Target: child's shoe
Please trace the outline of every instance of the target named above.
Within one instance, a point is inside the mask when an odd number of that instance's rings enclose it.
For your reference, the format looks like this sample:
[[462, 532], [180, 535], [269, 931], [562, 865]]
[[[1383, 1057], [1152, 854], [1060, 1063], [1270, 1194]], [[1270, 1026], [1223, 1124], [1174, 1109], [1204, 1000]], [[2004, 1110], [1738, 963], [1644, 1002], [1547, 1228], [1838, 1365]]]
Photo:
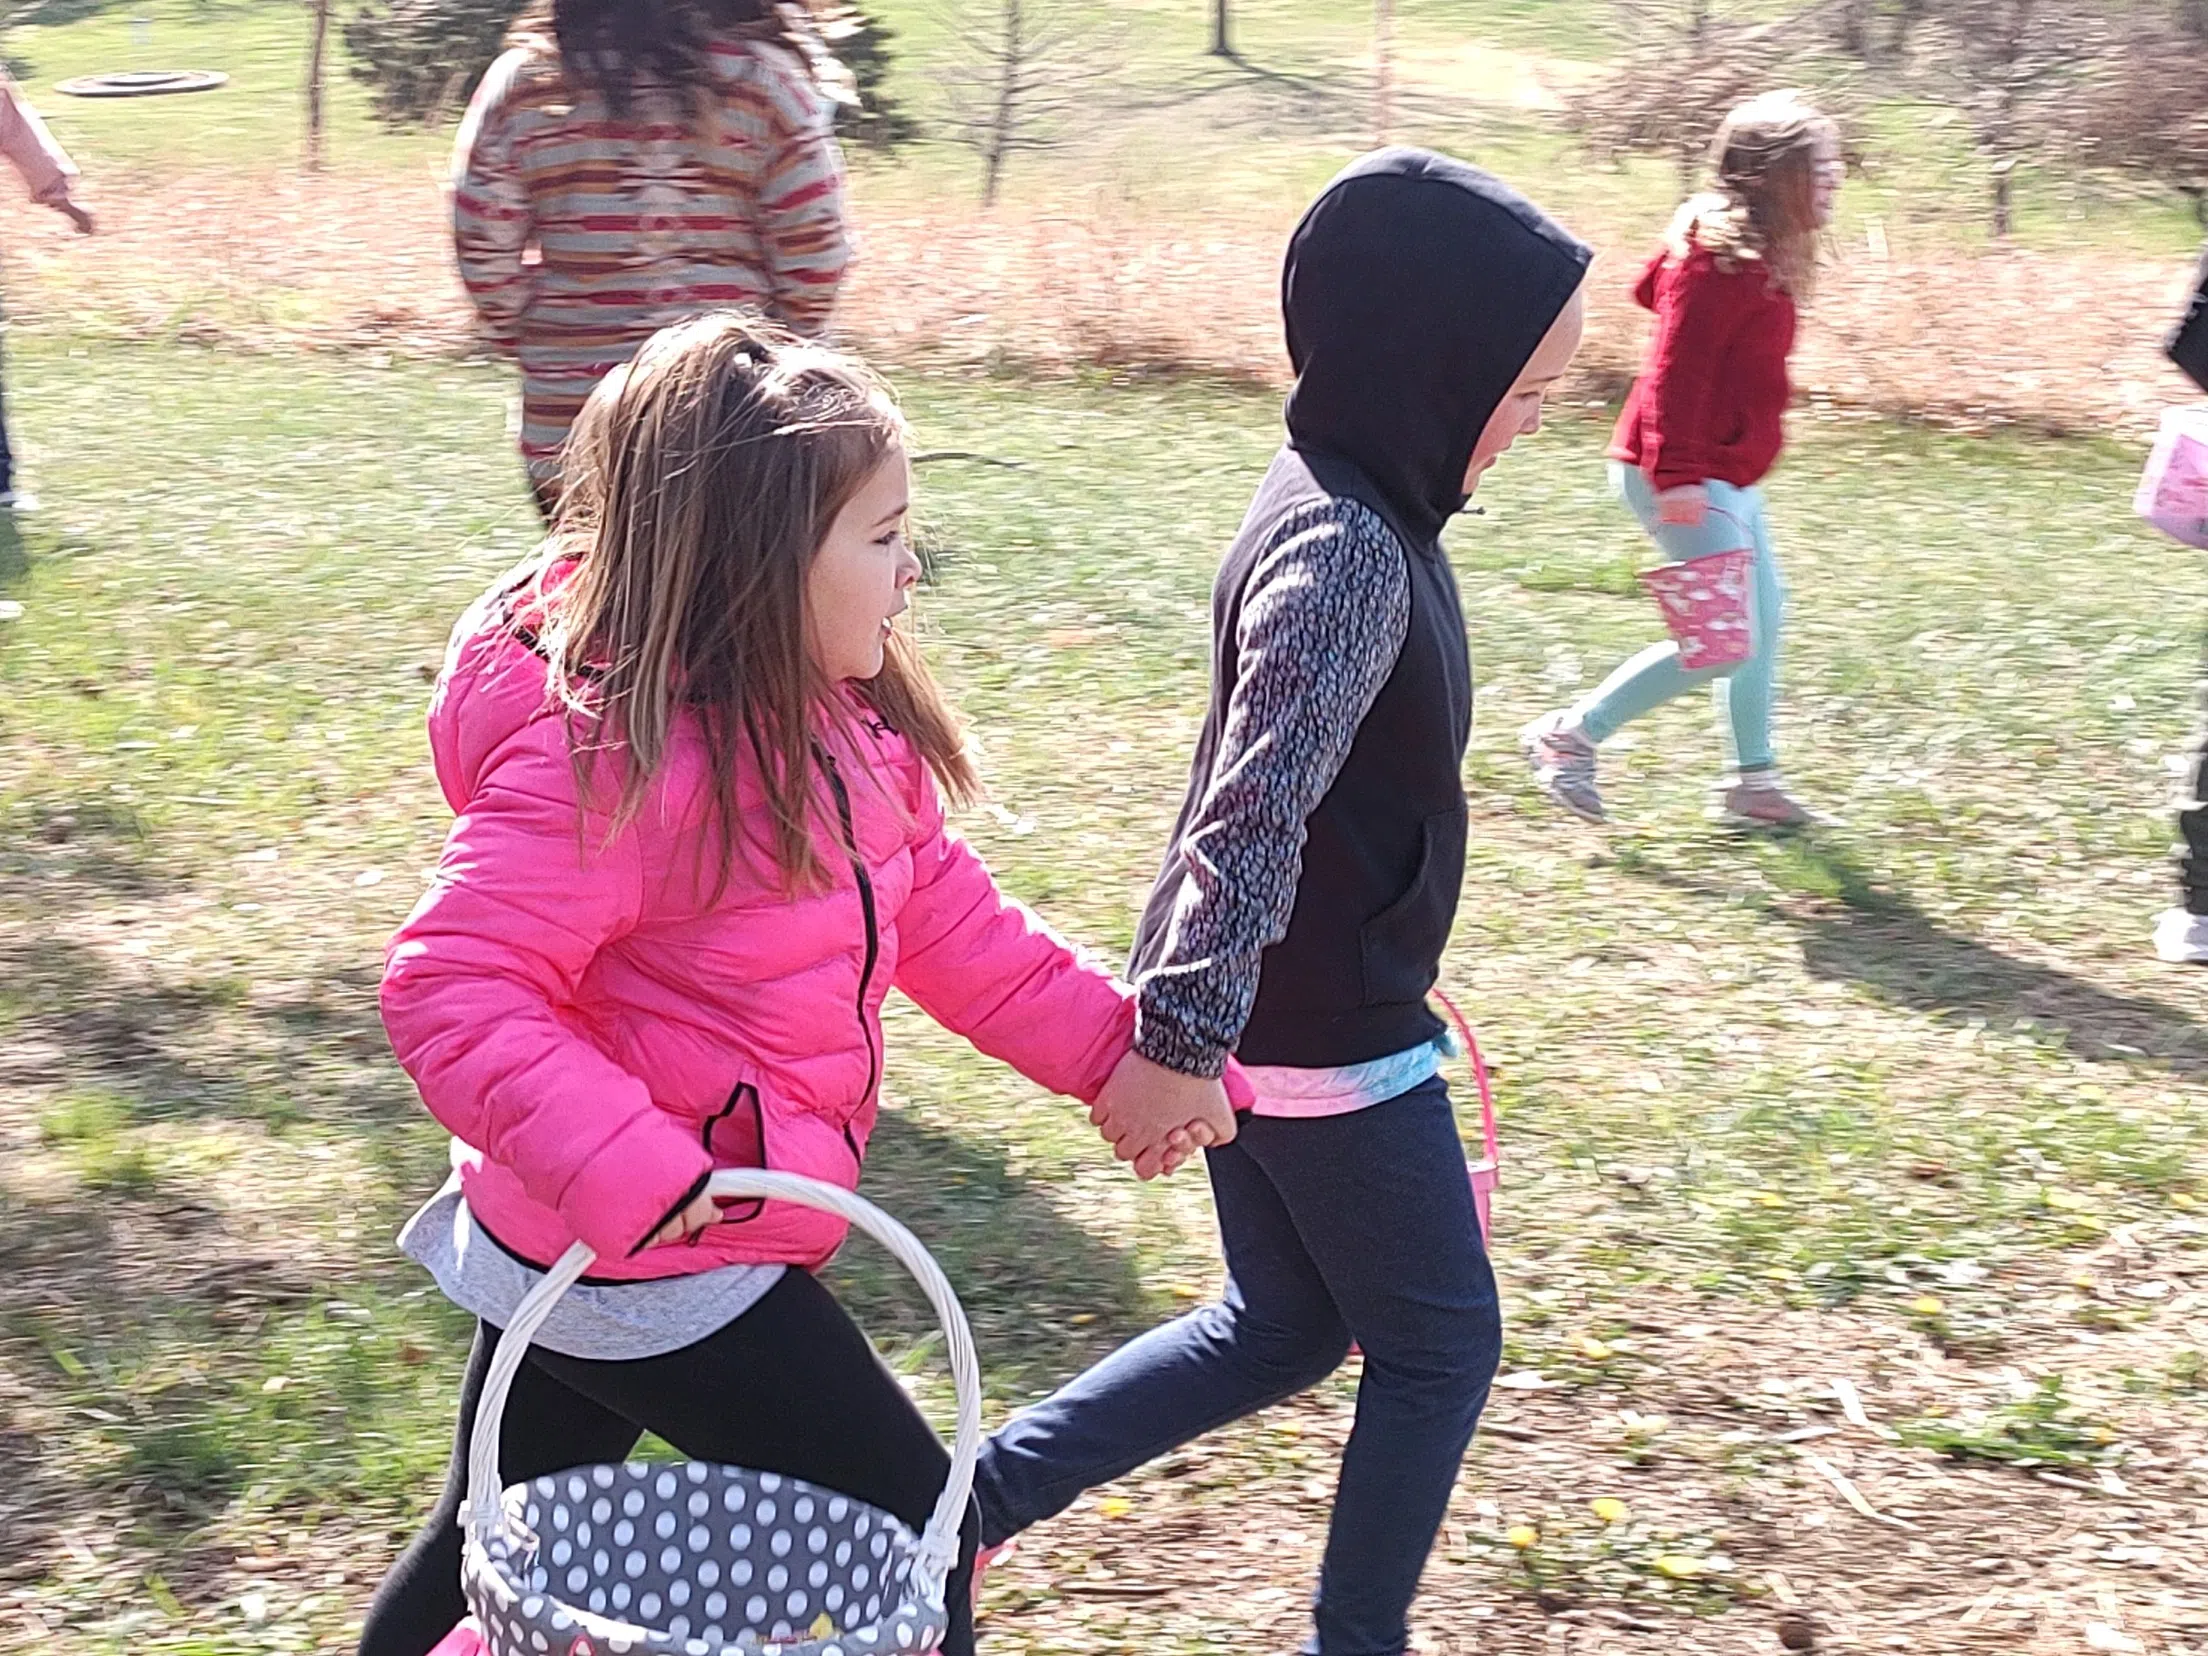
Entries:
[[1786, 793], [1774, 767], [1738, 774], [1721, 788], [1715, 814], [1726, 824], [1741, 829], [1791, 831], [1823, 824], [1829, 820], [1803, 806]]
[[2164, 911], [2158, 918], [2153, 935], [2157, 955], [2164, 961], [2183, 964], [2208, 964], [2208, 915], [2195, 915], [2180, 906]]
[[989, 1568], [1015, 1550], [1018, 1540], [1014, 1538], [995, 1545], [982, 1547], [977, 1551], [971, 1578], [971, 1591], [974, 1604], [978, 1611], [982, 1585]]
[[1558, 710], [1529, 723], [1521, 733], [1522, 744], [1536, 782], [1551, 801], [1590, 823], [1606, 822], [1606, 813], [1596, 782], [1597, 747], [1566, 711]]
[[39, 507], [38, 497], [28, 491], [10, 488], [0, 491], [0, 511], [23, 515], [35, 513]]

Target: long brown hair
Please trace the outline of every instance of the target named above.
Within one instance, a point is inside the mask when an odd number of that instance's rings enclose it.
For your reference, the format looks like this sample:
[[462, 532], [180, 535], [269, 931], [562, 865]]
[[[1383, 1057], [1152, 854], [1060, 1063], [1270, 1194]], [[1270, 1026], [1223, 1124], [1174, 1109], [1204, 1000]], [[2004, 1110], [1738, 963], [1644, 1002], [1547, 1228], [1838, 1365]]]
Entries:
[[1729, 266], [1761, 261], [1776, 286], [1803, 304], [1813, 297], [1817, 274], [1821, 228], [1815, 212], [1817, 155], [1821, 146], [1838, 146], [1838, 131], [1832, 120], [1794, 91], [1767, 93], [1739, 105], [1727, 115], [1711, 145], [1709, 187], [1682, 205], [1670, 229], [1668, 243], [1673, 256], [1683, 258], [1694, 246], [1706, 249]]
[[531, 46], [547, 69], [554, 62], [572, 89], [598, 92], [615, 119], [627, 119], [640, 96], [651, 90], [671, 92], [695, 110], [713, 99], [709, 53], [716, 39], [746, 39], [779, 45], [803, 62], [824, 91], [841, 100], [849, 93], [849, 75], [828, 51], [811, 0], [533, 0], [514, 23], [508, 44]]
[[[694, 719], [704, 743], [719, 857], [717, 894], [743, 849], [736, 776], [747, 757], [764, 790], [776, 867], [787, 889], [816, 889], [826, 877], [814, 830], [819, 807], [815, 749], [823, 722], [846, 689], [825, 681], [807, 651], [806, 573], [837, 515], [881, 464], [905, 444], [906, 426], [887, 388], [858, 360], [738, 313], [714, 313], [665, 328], [596, 388], [577, 420], [563, 456], [564, 494], [542, 568], [574, 563], [543, 634], [552, 693], [568, 709], [577, 779], [589, 799], [602, 758], [621, 767], [612, 832], [634, 820], [685, 719]], [[957, 721], [908, 636], [893, 631], [879, 676], [848, 689], [911, 742], [953, 800], [970, 799], [978, 785]]]

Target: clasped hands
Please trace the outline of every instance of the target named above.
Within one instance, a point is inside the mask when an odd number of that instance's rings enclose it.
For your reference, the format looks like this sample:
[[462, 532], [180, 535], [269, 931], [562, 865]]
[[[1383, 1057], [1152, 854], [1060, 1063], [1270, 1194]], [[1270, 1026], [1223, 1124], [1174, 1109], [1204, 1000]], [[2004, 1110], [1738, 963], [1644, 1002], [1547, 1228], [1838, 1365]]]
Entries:
[[1118, 1064], [1089, 1115], [1120, 1161], [1131, 1163], [1136, 1176], [1146, 1181], [1172, 1172], [1198, 1151], [1230, 1142], [1236, 1135], [1235, 1113], [1226, 1082], [1178, 1073], [1130, 1051]]

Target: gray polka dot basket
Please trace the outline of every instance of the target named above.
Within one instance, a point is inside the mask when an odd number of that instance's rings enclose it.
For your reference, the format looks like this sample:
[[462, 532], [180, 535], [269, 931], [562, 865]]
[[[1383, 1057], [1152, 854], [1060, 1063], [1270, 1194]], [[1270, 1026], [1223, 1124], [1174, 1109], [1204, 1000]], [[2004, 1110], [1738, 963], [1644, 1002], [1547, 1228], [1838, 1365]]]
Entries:
[[918, 1279], [942, 1325], [957, 1396], [957, 1423], [947, 1487], [921, 1535], [892, 1515], [842, 1494], [774, 1474], [696, 1462], [586, 1466], [500, 1490], [496, 1462], [500, 1423], [513, 1380], [537, 1328], [595, 1257], [577, 1242], [519, 1306], [492, 1359], [471, 1438], [463, 1588], [490, 1656], [916, 1656], [938, 1649], [947, 1627], [945, 1594], [980, 1443], [980, 1385], [971, 1333], [957, 1298], [926, 1249], [904, 1227], [852, 1192], [793, 1175], [733, 1169], [715, 1175], [709, 1190], [718, 1197], [792, 1201], [838, 1214], [882, 1243]]

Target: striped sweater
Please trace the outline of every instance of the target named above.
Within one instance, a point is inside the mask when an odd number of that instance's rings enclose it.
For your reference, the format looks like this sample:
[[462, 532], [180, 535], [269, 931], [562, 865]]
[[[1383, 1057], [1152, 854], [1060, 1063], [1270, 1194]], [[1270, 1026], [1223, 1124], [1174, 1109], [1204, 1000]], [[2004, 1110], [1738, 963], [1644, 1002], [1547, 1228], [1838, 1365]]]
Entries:
[[460, 273], [486, 336], [524, 371], [522, 453], [539, 491], [556, 486], [558, 448], [593, 386], [662, 326], [711, 307], [751, 306], [801, 333], [825, 328], [848, 260], [840, 156], [830, 132], [830, 108], [801, 59], [778, 44], [730, 37], [711, 50], [711, 80], [719, 99], [701, 120], [666, 94], [641, 91], [627, 118], [615, 119], [598, 93], [572, 91], [548, 50], [524, 45], [499, 58], [478, 89], [459, 134], [454, 172], [453, 227]]

